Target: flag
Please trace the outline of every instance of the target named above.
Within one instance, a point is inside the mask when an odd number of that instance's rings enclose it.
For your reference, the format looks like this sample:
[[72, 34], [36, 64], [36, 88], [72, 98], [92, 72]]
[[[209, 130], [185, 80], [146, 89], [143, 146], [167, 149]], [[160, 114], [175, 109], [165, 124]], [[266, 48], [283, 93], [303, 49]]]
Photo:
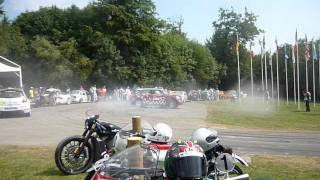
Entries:
[[316, 49], [314, 42], [312, 42], [312, 46], [313, 56], [313, 60], [316, 61], [317, 60], [317, 56]]
[[239, 53], [239, 43], [238, 34], [237, 32], [237, 36], [236, 49], [237, 53]]
[[284, 47], [285, 58], [285, 62], [287, 62], [288, 58], [288, 56], [286, 50], [286, 44]]
[[319, 60], [318, 58], [320, 64], [320, 45], [319, 43], [319, 48], [318, 52], [319, 54], [318, 56]]
[[271, 50], [270, 48], [269, 55], [269, 64], [271, 67], [272, 63], [272, 55]]
[[308, 43], [306, 34], [305, 36], [305, 60], [308, 61], [310, 60], [310, 52]]
[[263, 50], [265, 50], [265, 35], [263, 38]]
[[295, 39], [296, 47], [298, 44], [298, 39], [297, 32], [297, 28], [296, 30], [295, 35]]
[[293, 45], [292, 48], [292, 61], [294, 64], [296, 60], [295, 59], [295, 45]]

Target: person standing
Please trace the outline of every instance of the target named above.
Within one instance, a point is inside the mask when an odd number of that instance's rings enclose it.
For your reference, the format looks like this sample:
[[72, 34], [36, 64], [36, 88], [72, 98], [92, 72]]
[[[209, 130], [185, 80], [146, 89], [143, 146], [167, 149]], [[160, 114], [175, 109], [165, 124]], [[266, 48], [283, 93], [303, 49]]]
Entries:
[[107, 91], [106, 86], [103, 86], [102, 90], [103, 94], [103, 100], [106, 101], [107, 99]]
[[309, 102], [311, 101], [311, 93], [308, 91], [304, 91], [304, 96], [305, 106], [305, 110], [306, 112], [310, 112], [310, 106]]
[[34, 91], [33, 87], [30, 87], [29, 92], [29, 99], [33, 99], [34, 97]]

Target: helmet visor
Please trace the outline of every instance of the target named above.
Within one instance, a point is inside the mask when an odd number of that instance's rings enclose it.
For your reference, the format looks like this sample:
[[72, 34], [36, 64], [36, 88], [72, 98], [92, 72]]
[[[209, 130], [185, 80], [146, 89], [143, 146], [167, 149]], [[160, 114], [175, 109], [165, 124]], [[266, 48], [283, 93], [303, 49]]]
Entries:
[[176, 176], [180, 178], [198, 178], [205, 177], [207, 172], [206, 164], [206, 160], [204, 157], [196, 156], [185, 156], [187, 157], [182, 157], [173, 162], [175, 165], [173, 166]]

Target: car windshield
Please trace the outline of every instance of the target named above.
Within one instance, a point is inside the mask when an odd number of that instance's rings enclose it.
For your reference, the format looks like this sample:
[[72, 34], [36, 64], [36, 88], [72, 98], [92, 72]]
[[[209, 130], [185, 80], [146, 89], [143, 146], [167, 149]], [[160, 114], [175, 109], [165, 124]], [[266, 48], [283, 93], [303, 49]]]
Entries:
[[6, 90], [4, 91], [0, 91], [0, 98], [18, 98], [24, 95], [22, 93], [21, 91], [11, 90]]

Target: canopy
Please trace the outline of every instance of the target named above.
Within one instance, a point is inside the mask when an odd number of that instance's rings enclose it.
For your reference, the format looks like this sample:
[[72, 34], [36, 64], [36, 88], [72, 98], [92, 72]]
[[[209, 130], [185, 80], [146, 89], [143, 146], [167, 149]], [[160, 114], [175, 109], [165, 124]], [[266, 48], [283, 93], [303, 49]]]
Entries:
[[16, 67], [9, 66], [0, 62], [0, 72], [19, 72], [20, 70], [20, 68]]
[[[1, 78], [0, 76], [1, 81], [5, 81], [3, 80], [6, 79], [14, 74], [17, 77], [19, 77], [19, 84], [22, 89], [22, 78], [21, 69], [20, 65], [17, 64], [11, 61], [4, 57], [0, 56], [0, 61], [3, 61], [1, 62], [0, 63], [0, 68]], [[3, 62], [5, 63], [2, 63]]]

